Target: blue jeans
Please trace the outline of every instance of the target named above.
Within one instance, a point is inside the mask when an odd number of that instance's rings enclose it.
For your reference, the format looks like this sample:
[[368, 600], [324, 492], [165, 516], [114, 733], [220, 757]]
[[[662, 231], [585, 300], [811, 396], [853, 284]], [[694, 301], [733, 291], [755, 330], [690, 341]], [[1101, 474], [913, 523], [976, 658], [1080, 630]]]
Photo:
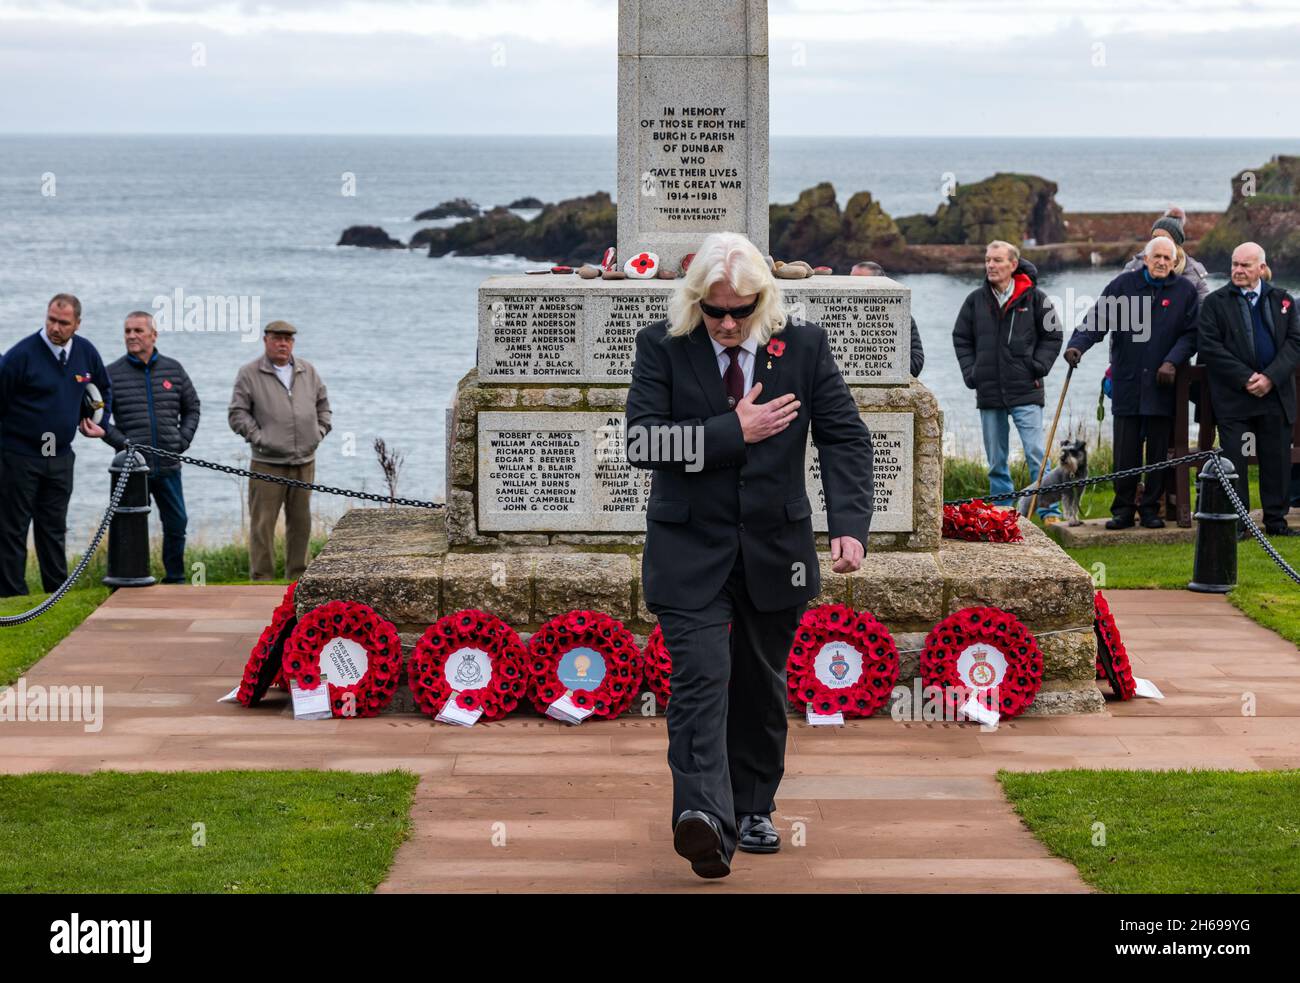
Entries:
[[181, 470], [151, 474], [148, 481], [149, 491], [159, 513], [163, 529], [163, 540], [162, 551], [165, 574], [164, 582], [182, 583], [187, 580], [184, 556], [186, 538], [187, 518], [182, 485]]
[[[1008, 464], [1009, 452], [1009, 429], [1008, 416], [1014, 422], [1024, 450], [1030, 474], [1029, 483], [1036, 481], [1044, 457], [1043, 407], [1031, 404], [1005, 408], [980, 410], [984, 446], [989, 464], [988, 472], [991, 495], [1004, 494], [1017, 490], [1011, 481]], [[1038, 509], [1037, 513], [1040, 519], [1049, 515], [1062, 516], [1059, 501]], [[1020, 502], [1008, 500], [996, 504], [1014, 507]]]

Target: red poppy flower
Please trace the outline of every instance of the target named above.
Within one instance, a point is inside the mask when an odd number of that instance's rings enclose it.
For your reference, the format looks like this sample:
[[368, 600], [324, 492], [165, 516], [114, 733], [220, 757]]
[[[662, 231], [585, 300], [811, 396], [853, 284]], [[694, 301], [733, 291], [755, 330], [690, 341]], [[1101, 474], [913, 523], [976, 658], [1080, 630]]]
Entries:
[[785, 341], [778, 339], [770, 339], [767, 344], [767, 352], [772, 357], [780, 357], [783, 353], [785, 349]]
[[642, 252], [629, 261], [630, 265], [640, 274], [644, 274], [655, 265], [655, 260], [648, 252]]

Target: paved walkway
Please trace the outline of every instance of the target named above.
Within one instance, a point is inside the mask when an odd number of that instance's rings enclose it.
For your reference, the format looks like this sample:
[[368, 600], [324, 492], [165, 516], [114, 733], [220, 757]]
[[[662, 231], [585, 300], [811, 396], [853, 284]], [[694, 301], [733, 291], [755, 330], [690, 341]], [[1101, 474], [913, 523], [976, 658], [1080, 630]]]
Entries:
[[[294, 722], [282, 699], [256, 710], [214, 702], [238, 681], [246, 656], [282, 593], [281, 587], [158, 587], [117, 593], [25, 677], [29, 684], [103, 685], [108, 709], [102, 732], [88, 735], [78, 723], [0, 723], [0, 768], [2, 772], [296, 767], [379, 770], [402, 766], [420, 774], [412, 838], [402, 847], [383, 891], [973, 891], [1086, 891], [1071, 865], [1052, 858], [1016, 819], [993, 777], [996, 771], [1081, 767], [1258, 769], [1300, 767], [1300, 652], [1216, 597], [1179, 592], [1133, 591], [1107, 593], [1138, 673], [1156, 681], [1168, 698], [1109, 704], [1109, 715], [1019, 720], [988, 734], [971, 725], [854, 721], [842, 729], [813, 729], [793, 719], [777, 820], [787, 846], [772, 857], [737, 854], [729, 879], [703, 882], [672, 852], [668, 822], [671, 797], [663, 719], [630, 717], [572, 728], [526, 713], [467, 731], [397, 714], [369, 720]], [[1253, 694], [1256, 716], [1242, 716], [1245, 694]], [[790, 843], [797, 828], [806, 845]]]

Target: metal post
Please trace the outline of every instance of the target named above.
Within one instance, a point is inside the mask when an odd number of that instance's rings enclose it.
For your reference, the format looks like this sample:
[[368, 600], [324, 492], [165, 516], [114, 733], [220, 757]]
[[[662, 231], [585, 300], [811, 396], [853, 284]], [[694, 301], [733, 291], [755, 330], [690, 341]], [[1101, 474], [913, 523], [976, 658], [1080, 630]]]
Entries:
[[112, 588], [153, 586], [155, 580], [150, 573], [150, 557], [148, 520], [151, 509], [147, 481], [150, 469], [138, 451], [122, 451], [116, 455], [109, 469], [111, 478], [110, 489], [115, 485], [121, 472], [129, 472], [130, 476], [120, 504], [112, 518], [109, 531], [107, 572], [101, 583]]
[[1205, 462], [1198, 477], [1197, 510], [1193, 517], [1197, 523], [1193, 576], [1187, 587], [1190, 591], [1210, 593], [1227, 593], [1237, 585], [1237, 538], [1238, 518], [1222, 482], [1234, 482], [1236, 474], [1232, 461], [1222, 456], [1217, 459], [1225, 477], [1221, 483], [1212, 459]]

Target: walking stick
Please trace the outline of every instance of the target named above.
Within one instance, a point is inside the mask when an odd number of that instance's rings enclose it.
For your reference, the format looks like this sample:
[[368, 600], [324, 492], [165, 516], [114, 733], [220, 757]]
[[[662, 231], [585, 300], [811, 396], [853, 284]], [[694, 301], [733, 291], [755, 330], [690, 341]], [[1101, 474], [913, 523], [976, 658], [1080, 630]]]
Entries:
[[1048, 437], [1035, 488], [1028, 513], [1031, 520], [1034, 515], [1042, 481], [1054, 442], [1055, 434], [1074, 368], [1072, 364], [1068, 369]]

